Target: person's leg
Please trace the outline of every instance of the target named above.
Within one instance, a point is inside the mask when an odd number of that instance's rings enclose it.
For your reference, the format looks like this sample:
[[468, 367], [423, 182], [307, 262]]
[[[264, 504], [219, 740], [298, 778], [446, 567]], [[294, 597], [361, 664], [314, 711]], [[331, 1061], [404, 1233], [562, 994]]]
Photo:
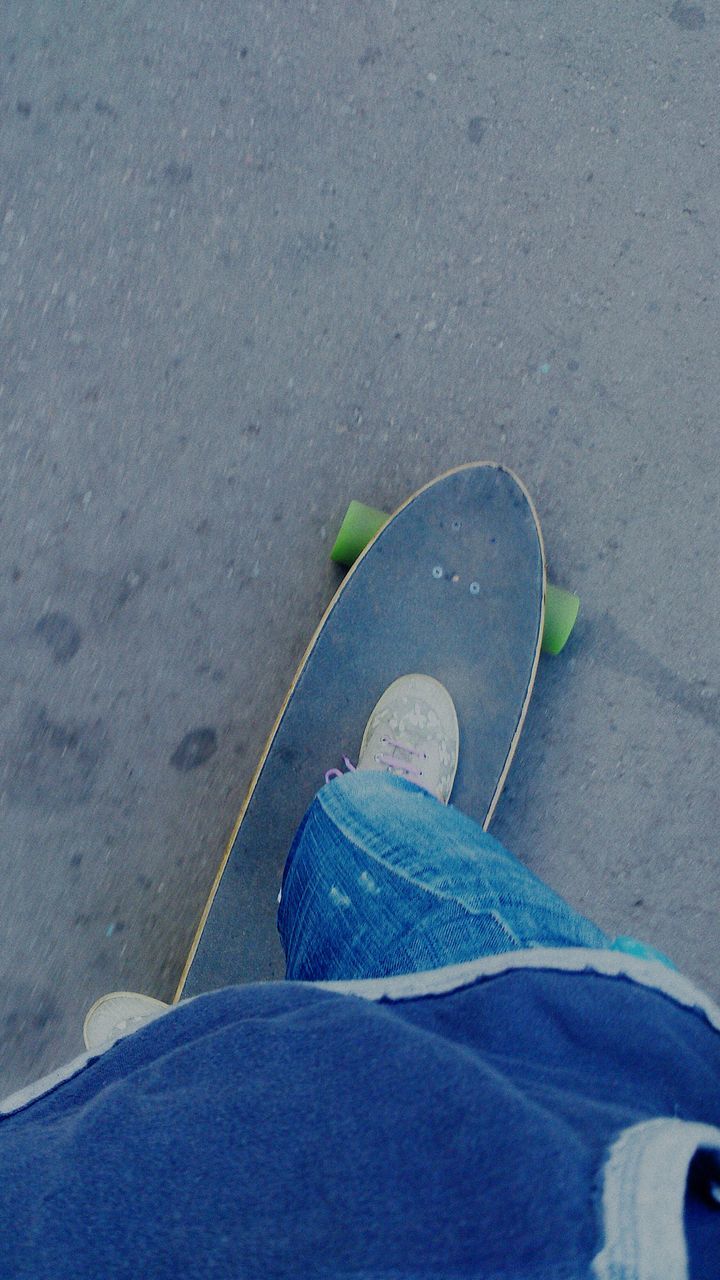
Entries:
[[278, 925], [287, 961], [287, 979], [348, 980], [415, 972], [534, 946], [609, 947], [610, 939], [595, 925], [573, 909], [472, 820], [402, 777], [370, 771], [347, 774], [323, 787], [307, 811], [289, 854], [283, 880]]

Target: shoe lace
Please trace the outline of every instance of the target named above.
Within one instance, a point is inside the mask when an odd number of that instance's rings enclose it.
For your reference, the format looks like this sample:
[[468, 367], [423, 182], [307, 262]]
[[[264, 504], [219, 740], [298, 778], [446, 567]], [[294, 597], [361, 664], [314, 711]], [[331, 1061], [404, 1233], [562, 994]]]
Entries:
[[[326, 784], [335, 778], [343, 777], [343, 771], [338, 768], [332, 768], [325, 772], [325, 780]], [[347, 756], [343, 756], [343, 763], [345, 764], [347, 772], [355, 772], [356, 768]]]
[[[423, 775], [421, 769], [414, 767], [411, 763], [400, 760], [397, 756], [378, 753], [375, 757], [376, 761], [387, 768], [400, 772], [413, 782], [418, 783]], [[405, 742], [391, 738], [385, 737], [380, 740], [394, 751], [401, 751], [412, 757], [427, 759], [427, 754]]]
[[[376, 762], [391, 770], [401, 773], [411, 781], [418, 784], [423, 775], [422, 770], [414, 767], [411, 763], [398, 759], [396, 755], [389, 755], [382, 753], [376, 753], [374, 758]], [[427, 759], [427, 754], [418, 748], [413, 747], [409, 744], [393, 738], [383, 737], [380, 742], [395, 751], [401, 751], [412, 757]], [[343, 771], [337, 768], [332, 768], [325, 773], [326, 784], [333, 779], [343, 776]], [[347, 756], [343, 756], [343, 761], [347, 771], [355, 772], [356, 768]]]

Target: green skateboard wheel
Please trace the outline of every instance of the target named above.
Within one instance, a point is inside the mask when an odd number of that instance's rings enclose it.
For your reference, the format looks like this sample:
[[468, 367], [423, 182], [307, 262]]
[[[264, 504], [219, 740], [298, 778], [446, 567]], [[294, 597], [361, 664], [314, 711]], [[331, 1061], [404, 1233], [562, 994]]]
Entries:
[[348, 567], [352, 565], [367, 545], [389, 518], [387, 513], [355, 501], [351, 500], [331, 552], [331, 558], [335, 563]]
[[578, 595], [549, 584], [546, 591], [545, 616], [542, 646], [543, 652], [553, 655], [560, 654], [573, 630], [578, 613], [580, 602]]

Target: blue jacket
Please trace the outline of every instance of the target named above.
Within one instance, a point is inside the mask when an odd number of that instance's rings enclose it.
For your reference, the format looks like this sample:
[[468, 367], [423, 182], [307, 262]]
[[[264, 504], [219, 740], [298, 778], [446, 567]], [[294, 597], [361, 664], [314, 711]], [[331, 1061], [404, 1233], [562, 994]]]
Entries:
[[720, 1011], [684, 979], [657, 964], [610, 952], [568, 949], [514, 953], [412, 977], [343, 984], [280, 983], [232, 988], [184, 1003], [95, 1057], [85, 1057], [6, 1103], [0, 1121], [0, 1277], [56, 1280], [117, 1277], [192, 1278], [351, 1277], [355, 1280], [480, 1277], [489, 1280], [718, 1280], [720, 1270]]

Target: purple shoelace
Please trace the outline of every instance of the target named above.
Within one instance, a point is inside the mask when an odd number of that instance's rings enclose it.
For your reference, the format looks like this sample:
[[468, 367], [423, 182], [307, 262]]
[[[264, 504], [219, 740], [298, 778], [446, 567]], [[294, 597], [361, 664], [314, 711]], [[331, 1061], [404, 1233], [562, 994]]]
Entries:
[[[380, 754], [375, 757], [377, 762], [388, 768], [401, 772], [411, 781], [419, 784], [422, 774], [421, 770], [412, 767], [412, 765], [403, 763], [394, 756]], [[427, 758], [426, 753], [395, 739], [384, 738], [380, 741], [396, 751], [400, 750], [412, 757], [418, 757]], [[333, 779], [343, 776], [343, 771], [337, 768], [332, 768], [325, 773], [325, 782], [327, 783]], [[347, 756], [343, 756], [343, 761], [347, 771], [355, 772], [356, 768]]]

